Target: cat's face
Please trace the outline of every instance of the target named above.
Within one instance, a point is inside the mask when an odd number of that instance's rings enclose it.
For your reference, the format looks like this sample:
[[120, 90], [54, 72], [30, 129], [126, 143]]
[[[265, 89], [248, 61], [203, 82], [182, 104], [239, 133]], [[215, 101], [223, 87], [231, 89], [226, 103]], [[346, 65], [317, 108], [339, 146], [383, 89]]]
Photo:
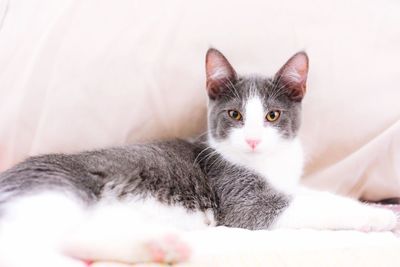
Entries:
[[210, 49], [206, 57], [207, 89], [209, 97], [209, 113], [208, 117], [209, 129], [209, 141], [212, 146], [224, 154], [241, 154], [245, 156], [258, 155], [268, 153], [272, 153], [296, 137], [300, 125], [301, 101], [304, 95], [308, 68], [308, 58], [304, 52], [297, 53], [281, 68], [273, 78], [259, 77], [238, 77], [232, 66], [220, 52], [214, 49]]

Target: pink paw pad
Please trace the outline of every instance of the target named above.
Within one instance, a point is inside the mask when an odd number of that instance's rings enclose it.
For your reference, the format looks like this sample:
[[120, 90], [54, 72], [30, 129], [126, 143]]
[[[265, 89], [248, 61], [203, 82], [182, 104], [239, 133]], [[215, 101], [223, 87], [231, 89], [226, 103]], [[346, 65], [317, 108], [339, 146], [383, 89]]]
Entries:
[[92, 260], [85, 260], [83, 261], [85, 265], [89, 267], [90, 266], [94, 263], [93, 262]]
[[179, 239], [178, 236], [174, 235], [168, 235], [164, 237], [166, 244], [174, 248], [175, 253], [179, 256], [179, 261], [185, 261], [189, 259], [191, 252], [191, 251], [188, 245]]
[[155, 262], [160, 263], [164, 262], [166, 256], [164, 251], [162, 247], [156, 242], [149, 242], [148, 245], [148, 249], [150, 254], [151, 260], [151, 261]]
[[170, 234], [163, 237], [159, 239], [150, 241], [146, 243], [150, 256], [150, 260], [154, 262], [161, 263], [172, 263], [185, 261], [189, 259], [191, 252], [189, 246], [180, 240], [178, 236]]

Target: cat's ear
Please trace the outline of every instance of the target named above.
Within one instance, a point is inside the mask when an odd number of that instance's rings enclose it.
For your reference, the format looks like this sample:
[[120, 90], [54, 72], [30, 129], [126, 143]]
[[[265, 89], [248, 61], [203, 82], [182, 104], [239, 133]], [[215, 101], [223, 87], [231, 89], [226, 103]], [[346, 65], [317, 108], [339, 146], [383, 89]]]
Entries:
[[298, 52], [290, 58], [276, 74], [274, 80], [280, 87], [284, 87], [288, 90], [290, 98], [294, 101], [301, 101], [305, 94], [306, 90], [306, 84], [308, 72], [308, 68], [309, 62], [307, 54], [304, 52]]
[[207, 52], [206, 57], [206, 79], [207, 77], [206, 85], [208, 94], [211, 99], [216, 99], [222, 92], [222, 91], [226, 89], [228, 83], [231, 82], [233, 83], [237, 78], [237, 74], [229, 62], [222, 53], [217, 50], [211, 47]]

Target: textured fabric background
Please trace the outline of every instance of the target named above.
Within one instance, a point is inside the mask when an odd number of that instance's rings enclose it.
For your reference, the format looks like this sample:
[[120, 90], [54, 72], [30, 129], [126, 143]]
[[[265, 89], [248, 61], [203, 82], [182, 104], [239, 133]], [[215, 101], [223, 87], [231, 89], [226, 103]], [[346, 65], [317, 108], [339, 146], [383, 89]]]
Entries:
[[394, 0], [272, 1], [218, 1], [152, 0], [146, 1], [112, 0], [0, 0], [0, 169], [4, 169], [30, 155], [52, 152], [69, 152], [160, 138], [189, 137], [205, 132], [206, 99], [204, 88], [204, 55], [210, 44], [223, 51], [240, 73], [256, 72], [271, 75], [296, 51], [306, 49], [311, 59], [308, 92], [304, 104], [304, 122], [301, 133], [307, 156], [304, 181], [308, 185], [370, 200], [400, 196], [400, 106], [399, 69], [400, 55], [400, 2]]

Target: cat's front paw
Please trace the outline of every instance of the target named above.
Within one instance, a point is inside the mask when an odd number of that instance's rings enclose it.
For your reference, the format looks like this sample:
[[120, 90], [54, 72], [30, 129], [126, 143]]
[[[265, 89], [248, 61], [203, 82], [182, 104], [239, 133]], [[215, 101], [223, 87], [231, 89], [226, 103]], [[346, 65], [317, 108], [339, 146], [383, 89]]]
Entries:
[[381, 208], [370, 207], [366, 207], [363, 213], [357, 218], [358, 225], [355, 229], [363, 232], [380, 231], [391, 231], [396, 227], [397, 223], [397, 216], [393, 211]]

